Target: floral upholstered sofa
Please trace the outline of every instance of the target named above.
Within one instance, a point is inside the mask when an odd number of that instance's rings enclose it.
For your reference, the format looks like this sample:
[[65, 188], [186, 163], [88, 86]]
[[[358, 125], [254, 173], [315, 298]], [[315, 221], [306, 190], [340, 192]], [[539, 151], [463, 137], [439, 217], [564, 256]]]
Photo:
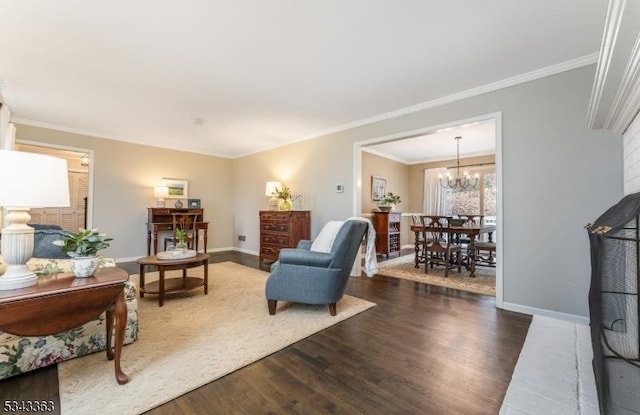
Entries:
[[[0, 331], [0, 379], [6, 378], [73, 358], [92, 353], [106, 350], [106, 313], [102, 313], [99, 317], [79, 327], [50, 336], [34, 337], [17, 336]], [[64, 238], [64, 231], [57, 227], [30, 225], [36, 228], [35, 237], [34, 256], [27, 264], [33, 271], [39, 274], [51, 274], [59, 272], [70, 272], [70, 259], [60, 253], [60, 247], [54, 246], [51, 241]], [[125, 286], [125, 296], [127, 307], [127, 323], [125, 333], [125, 344], [129, 344], [136, 340], [138, 335], [137, 296], [135, 287], [129, 280]], [[100, 266], [115, 266], [115, 262], [111, 259], [104, 259]]]

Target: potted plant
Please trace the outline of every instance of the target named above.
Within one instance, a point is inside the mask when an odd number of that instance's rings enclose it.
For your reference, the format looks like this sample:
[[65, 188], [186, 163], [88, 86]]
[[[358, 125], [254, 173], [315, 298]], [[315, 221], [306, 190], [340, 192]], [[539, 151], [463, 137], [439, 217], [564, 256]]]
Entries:
[[110, 247], [109, 242], [113, 240], [112, 238], [107, 238], [105, 233], [101, 233], [96, 229], [88, 229], [80, 228], [77, 233], [70, 233], [62, 240], [53, 241], [53, 244], [61, 247], [62, 253], [71, 257], [71, 267], [75, 276], [82, 278], [92, 276], [99, 265], [101, 259], [97, 256], [98, 251]]
[[291, 205], [290, 201], [291, 197], [291, 192], [290, 188], [285, 185], [284, 184], [280, 190], [277, 186], [273, 194], [276, 198], [281, 200], [277, 208], [282, 211], [286, 211], [291, 210]]
[[184, 230], [179, 228], [175, 230], [175, 238], [177, 242], [176, 241], [175, 249], [184, 250], [188, 249], [188, 245], [186, 241], [187, 237], [187, 232]]
[[378, 207], [381, 211], [386, 212], [390, 211], [397, 205], [401, 203], [401, 199], [399, 195], [394, 195], [392, 192], [388, 192], [380, 202], [379, 201]]

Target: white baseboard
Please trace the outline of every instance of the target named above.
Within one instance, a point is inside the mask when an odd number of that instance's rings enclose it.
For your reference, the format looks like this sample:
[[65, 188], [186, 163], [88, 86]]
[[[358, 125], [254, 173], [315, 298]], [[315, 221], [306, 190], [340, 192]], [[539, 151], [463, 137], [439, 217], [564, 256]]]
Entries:
[[522, 305], [508, 302], [503, 302], [503, 309], [505, 310], [517, 312], [532, 315], [536, 315], [554, 318], [562, 320], [585, 325], [589, 325], [589, 319], [588, 317], [539, 308]]

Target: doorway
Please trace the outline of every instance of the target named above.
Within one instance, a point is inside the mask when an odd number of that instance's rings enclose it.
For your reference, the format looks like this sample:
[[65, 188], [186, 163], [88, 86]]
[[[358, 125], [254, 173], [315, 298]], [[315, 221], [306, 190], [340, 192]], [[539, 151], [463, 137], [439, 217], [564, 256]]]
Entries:
[[354, 187], [353, 214], [359, 216], [363, 215], [363, 203], [362, 199], [363, 187], [368, 185], [367, 177], [363, 177], [362, 166], [362, 153], [366, 147], [376, 144], [398, 142], [445, 130], [453, 131], [458, 127], [478, 122], [492, 120], [495, 124], [494, 148], [495, 152], [495, 181], [496, 203], [496, 288], [496, 308], [503, 308], [503, 262], [502, 213], [503, 198], [502, 191], [502, 140], [501, 113], [497, 112], [467, 119], [459, 120], [392, 135], [365, 140], [354, 143]]
[[15, 143], [14, 150], [42, 154], [67, 159], [69, 184], [70, 202], [70, 207], [51, 207], [31, 208], [29, 212], [31, 219], [30, 223], [52, 225], [57, 225], [70, 232], [77, 232], [78, 228], [90, 228], [90, 206], [91, 170], [92, 152], [88, 150], [57, 147], [39, 143], [21, 141]]

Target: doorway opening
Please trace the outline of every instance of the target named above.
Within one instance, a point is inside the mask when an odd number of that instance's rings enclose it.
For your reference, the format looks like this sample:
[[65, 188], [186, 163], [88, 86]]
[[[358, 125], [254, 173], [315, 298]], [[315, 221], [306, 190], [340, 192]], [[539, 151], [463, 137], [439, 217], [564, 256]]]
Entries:
[[89, 150], [65, 147], [57, 147], [52, 145], [25, 141], [15, 142], [14, 149], [20, 151], [36, 153], [67, 159], [69, 184], [70, 202], [70, 207], [51, 207], [31, 208], [29, 212], [31, 219], [30, 223], [35, 224], [57, 225], [68, 232], [77, 232], [79, 228], [91, 228], [91, 208], [92, 170], [93, 152]]
[[[373, 146], [385, 143], [401, 143], [405, 140], [409, 141], [420, 137], [445, 131], [450, 135], [455, 135], [455, 130], [460, 127], [482, 122], [490, 121], [494, 123], [493, 145], [495, 161], [495, 178], [492, 182], [492, 191], [495, 195], [495, 229], [494, 237], [496, 244], [495, 260], [496, 272], [495, 284], [496, 300], [496, 307], [503, 308], [503, 263], [502, 212], [503, 201], [502, 188], [502, 140], [501, 113], [497, 112], [467, 119], [452, 121], [447, 123], [404, 132], [392, 135], [365, 140], [354, 143], [354, 187], [353, 214], [359, 216], [366, 216], [371, 214], [371, 205], [364, 201], [363, 193], [369, 194], [369, 172], [363, 173], [363, 152], [369, 152]], [[403, 209], [415, 210], [420, 214], [422, 210], [422, 189], [421, 191], [420, 202], [416, 201], [416, 196], [408, 195], [407, 200], [413, 200], [410, 205], [403, 205]], [[455, 152], [452, 158], [451, 154], [442, 156], [441, 160], [448, 160], [455, 159]]]

